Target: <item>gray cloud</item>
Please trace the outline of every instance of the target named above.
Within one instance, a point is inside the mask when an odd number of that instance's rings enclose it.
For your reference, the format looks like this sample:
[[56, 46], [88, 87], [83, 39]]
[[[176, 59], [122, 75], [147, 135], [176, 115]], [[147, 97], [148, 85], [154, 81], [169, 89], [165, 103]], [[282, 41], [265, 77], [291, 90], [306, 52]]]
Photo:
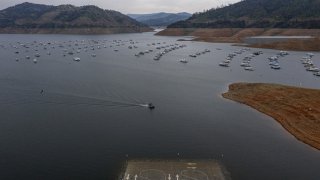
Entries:
[[[107, 0], [89, 0], [91, 1], [85, 0], [53, 0], [49, 1], [45, 0], [29, 0], [29, 2], [35, 3], [55, 5], [68, 4], [72, 4], [77, 6], [88, 5], [96, 5], [104, 9], [110, 9], [122, 12], [123, 13], [140, 13], [163, 12], [188, 12], [192, 13], [196, 12], [200, 12], [204, 10], [219, 6], [237, 2], [241, 0], [113, 0], [115, 1]], [[1, 9], [2, 9], [27, 1], [25, 0], [1, 0], [0, 5]]]

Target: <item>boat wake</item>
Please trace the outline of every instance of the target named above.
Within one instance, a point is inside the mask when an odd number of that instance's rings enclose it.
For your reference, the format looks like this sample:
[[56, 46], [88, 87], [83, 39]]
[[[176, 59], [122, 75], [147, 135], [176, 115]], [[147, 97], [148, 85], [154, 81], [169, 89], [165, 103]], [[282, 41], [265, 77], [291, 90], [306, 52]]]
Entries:
[[[19, 90], [16, 89], [8, 91], [2, 93], [0, 100], [1, 101], [0, 105], [12, 105], [35, 104], [46, 104], [53, 105], [76, 106], [94, 106], [103, 107], [124, 108], [141, 107], [145, 108], [154, 109], [154, 106], [150, 103], [146, 103], [136, 98], [123, 98], [122, 96], [116, 95], [112, 96], [113, 100], [109, 95], [109, 97], [103, 98], [87, 96], [72, 94], [53, 92], [42, 90], [38, 93], [32, 90]], [[122, 99], [120, 100], [115, 100], [115, 98]]]

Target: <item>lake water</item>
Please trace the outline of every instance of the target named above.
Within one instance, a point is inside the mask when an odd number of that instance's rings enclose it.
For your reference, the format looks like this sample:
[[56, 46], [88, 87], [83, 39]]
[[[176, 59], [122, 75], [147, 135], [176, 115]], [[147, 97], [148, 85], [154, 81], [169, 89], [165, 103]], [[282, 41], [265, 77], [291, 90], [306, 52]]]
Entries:
[[[265, 53], [252, 59], [252, 64], [256, 71], [248, 72], [239, 66], [243, 57], [257, 50], [252, 49], [235, 57], [227, 69], [218, 65], [227, 55], [241, 48], [227, 44], [176, 41], [179, 37], [165, 37], [155, 36], [151, 33], [135, 34], [95, 36], [47, 35], [0, 35], [0, 172], [0, 179], [77, 179], [102, 179], [109, 180], [116, 179], [126, 158], [163, 158], [176, 159], [179, 152], [180, 158], [203, 159], [216, 159], [222, 162], [235, 180], [283, 180], [320, 179], [320, 151], [313, 148], [297, 140], [279, 125], [275, 120], [248, 107], [222, 98], [221, 93], [227, 90], [228, 83], [237, 82], [267, 82], [314, 88], [320, 88], [320, 78], [305, 70], [300, 60], [306, 52], [292, 52], [287, 56], [279, 59], [282, 70], [273, 70], [269, 67], [267, 57], [274, 55], [279, 51], [273, 50], [261, 50]], [[155, 48], [175, 44], [187, 46], [165, 54], [158, 62], [152, 59], [159, 50]], [[151, 102], [157, 107], [153, 111], [137, 105]], [[195, 58], [187, 56], [205, 49], [212, 51]], [[320, 54], [316, 52], [313, 60], [316, 65], [320, 66]], [[154, 51], [139, 57], [135, 57], [136, 53], [150, 49]], [[36, 64], [32, 62], [36, 53], [40, 54]], [[178, 61], [184, 57], [190, 62], [185, 64]], [[81, 57], [81, 62], [73, 62], [73, 57]], [[71, 49], [75, 55], [67, 54]], [[130, 45], [138, 47], [129, 49]], [[80, 47], [80, 53], [75, 51]]]

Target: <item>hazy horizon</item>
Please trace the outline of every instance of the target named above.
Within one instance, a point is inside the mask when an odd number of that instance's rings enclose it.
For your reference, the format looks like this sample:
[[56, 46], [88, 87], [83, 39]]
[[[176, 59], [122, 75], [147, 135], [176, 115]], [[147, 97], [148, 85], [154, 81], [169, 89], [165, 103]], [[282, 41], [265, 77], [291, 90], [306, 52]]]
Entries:
[[190, 13], [201, 12], [208, 9], [214, 8], [219, 6], [231, 4], [241, 0], [200, 0], [196, 1], [192, 0], [179, 0], [175, 1], [165, 0], [118, 0], [116, 4], [114, 1], [94, 0], [90, 1], [80, 0], [68, 0], [70, 1], [62, 0], [53, 0], [48, 3], [48, 1], [38, 0], [33, 0], [29, 1], [23, 0], [1, 0], [0, 4], [1, 10], [24, 2], [36, 3], [39, 4], [54, 5], [71, 4], [76, 6], [91, 5], [95, 5], [101, 8], [106, 9], [115, 10], [125, 14], [143, 14], [163, 12], [173, 13], [186, 12]]

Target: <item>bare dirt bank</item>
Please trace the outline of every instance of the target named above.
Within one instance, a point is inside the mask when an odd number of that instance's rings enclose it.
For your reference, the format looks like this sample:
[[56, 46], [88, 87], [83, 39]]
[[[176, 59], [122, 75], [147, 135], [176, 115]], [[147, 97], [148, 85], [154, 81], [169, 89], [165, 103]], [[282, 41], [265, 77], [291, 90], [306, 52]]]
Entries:
[[298, 139], [320, 150], [320, 90], [300, 88], [274, 84], [252, 83], [236, 83], [230, 85], [227, 93], [222, 94], [223, 97], [232, 100], [245, 104], [254, 108], [259, 111], [272, 117], [276, 120], [288, 131]]
[[124, 27], [114, 28], [104, 28], [95, 27], [91, 28], [0, 28], [0, 34], [80, 34], [84, 35], [89, 34], [107, 34], [126, 33], [135, 33], [152, 31], [153, 29], [147, 27], [135, 28]]
[[214, 29], [192, 28], [169, 28], [157, 33], [157, 35], [170, 36], [194, 36], [196, 41], [212, 42], [233, 43], [243, 43], [245, 38], [253, 36], [311, 36], [316, 37], [316, 39], [306, 40], [289, 40], [285, 42], [278, 43], [256, 44], [250, 45], [250, 47], [268, 48], [272, 49], [291, 50], [314, 51], [320, 51], [320, 39], [319, 41], [320, 33], [320, 29], [274, 29], [252, 28], [244, 28], [246, 29], [238, 28], [226, 28]]
[[250, 47], [261, 48], [274, 49], [283, 50], [302, 51], [320, 51], [320, 37], [316, 37], [316, 38], [308, 40], [299, 40], [297, 39], [293, 40], [289, 40], [282, 42], [278, 42], [259, 44], [255, 44], [250, 46]]

